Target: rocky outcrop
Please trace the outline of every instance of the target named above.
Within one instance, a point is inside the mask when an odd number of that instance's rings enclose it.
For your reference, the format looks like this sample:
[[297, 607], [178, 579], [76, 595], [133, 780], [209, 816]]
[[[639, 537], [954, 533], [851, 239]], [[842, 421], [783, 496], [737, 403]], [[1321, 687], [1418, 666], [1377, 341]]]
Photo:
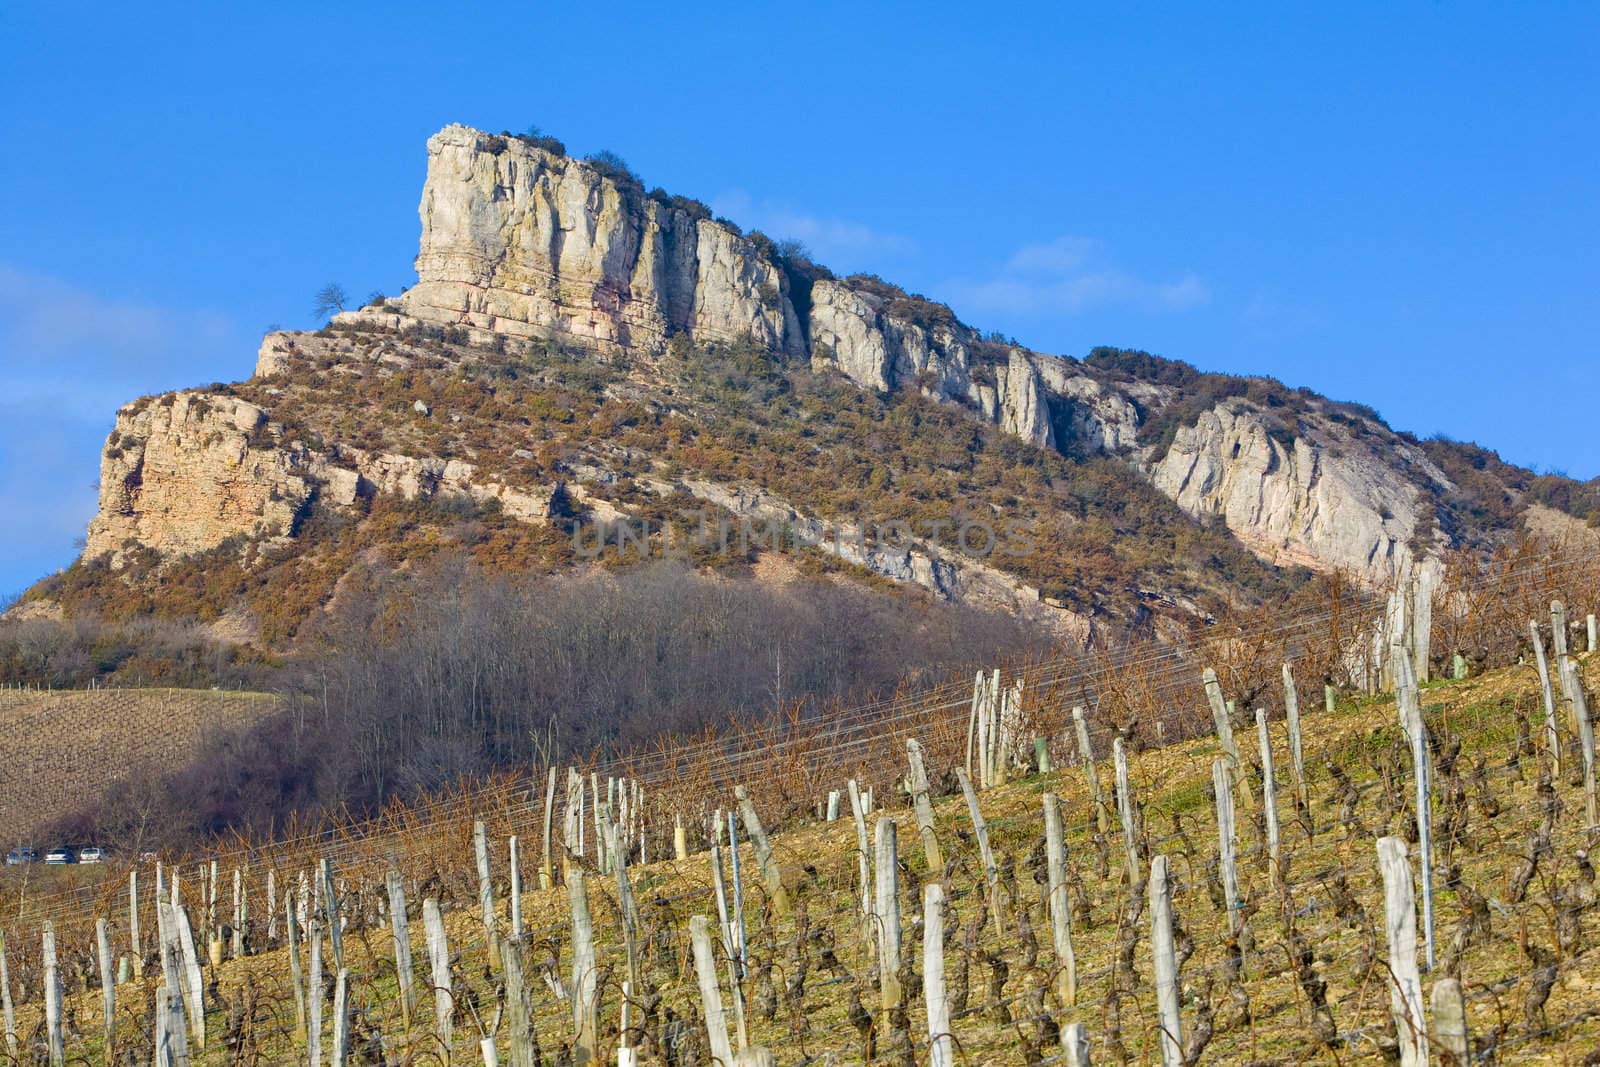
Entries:
[[748, 536], [787, 539], [794, 545], [810, 547], [899, 583], [918, 586], [940, 599], [1013, 614], [1045, 626], [1084, 648], [1095, 634], [1092, 619], [1041, 598], [1039, 590], [977, 559], [945, 546], [926, 542], [888, 543], [874, 539], [860, 527], [849, 523], [829, 523], [804, 513], [758, 487], [730, 486], [694, 478], [671, 483], [651, 480], [651, 489], [665, 496], [681, 490], [740, 519], [761, 524], [744, 532]]
[[427, 177], [420, 208], [422, 239], [416, 266], [420, 282], [389, 306], [350, 313], [349, 319], [383, 319], [396, 316], [511, 336], [561, 336], [613, 348], [654, 348], [679, 331], [703, 342], [750, 337], [767, 349], [799, 355], [804, 341], [789, 294], [787, 279], [761, 245], [688, 205], [645, 194], [636, 184], [594, 165], [552, 153], [532, 142], [451, 125], [429, 139]]
[[1048, 397], [1039, 363], [1055, 364], [1050, 373], [1065, 380], [1062, 360], [982, 340], [972, 330], [954, 321], [947, 309], [916, 298], [900, 298], [907, 305], [932, 309], [947, 321], [924, 323], [893, 313], [893, 300], [877, 290], [881, 282], [869, 287], [846, 280], [819, 280], [811, 289], [810, 333], [813, 367], [837, 371], [860, 386], [886, 393], [914, 387], [933, 399], [960, 402], [1005, 431], [1043, 448], [1055, 445]]
[[182, 392], [122, 408], [103, 452], [98, 514], [89, 525], [86, 556], [116, 553], [129, 544], [180, 554], [211, 548], [232, 536], [267, 537], [289, 533], [314, 490], [298, 454], [262, 438], [267, 416], [259, 407], [233, 398]]
[[407, 499], [460, 496], [481, 504], [495, 501], [507, 515], [527, 522], [547, 521], [561, 486], [520, 487], [480, 477], [475, 465], [459, 460], [377, 453], [335, 445], [317, 452], [281, 440], [281, 429], [261, 407], [229, 396], [181, 391], [124, 407], [103, 451], [99, 511], [89, 526], [85, 556], [108, 556], [119, 562], [125, 549], [140, 546], [167, 555], [186, 555], [214, 548], [231, 538], [272, 539], [291, 535], [312, 505], [346, 508], [377, 492], [390, 492]]
[[1242, 401], [1227, 401], [1202, 414], [1194, 425], [1180, 428], [1166, 454], [1147, 468], [1152, 483], [1192, 516], [1219, 516], [1242, 541], [1267, 560], [1322, 569], [1342, 568], [1377, 581], [1405, 569], [1419, 546], [1427, 556], [1437, 547], [1431, 542], [1413, 546], [1424, 505], [1418, 485], [1396, 473], [1395, 460], [1404, 459], [1423, 476], [1448, 488], [1448, 479], [1418, 454], [1396, 456], [1397, 440], [1383, 454], [1357, 440], [1343, 439], [1337, 453], [1318, 440], [1325, 431], [1312, 424], [1287, 443], [1272, 433], [1265, 418]]

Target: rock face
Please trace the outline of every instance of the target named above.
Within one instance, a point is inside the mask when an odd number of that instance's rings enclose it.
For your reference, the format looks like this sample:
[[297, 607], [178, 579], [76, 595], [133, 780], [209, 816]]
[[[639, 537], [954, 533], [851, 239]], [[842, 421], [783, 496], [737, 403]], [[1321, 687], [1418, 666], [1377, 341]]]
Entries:
[[858, 526], [829, 524], [806, 514], [757, 487], [731, 487], [694, 478], [675, 483], [655, 483], [651, 488], [665, 496], [679, 490], [717, 507], [740, 519], [753, 519], [774, 530], [888, 579], [921, 587], [939, 599], [1008, 612], [1048, 628], [1084, 648], [1095, 634], [1092, 618], [1046, 602], [1037, 589], [981, 561], [943, 547], [924, 544], [891, 545], [868, 542]]
[[[1195, 424], [1179, 429], [1167, 453], [1147, 469], [1153, 484], [1193, 516], [1217, 515], [1256, 553], [1272, 561], [1323, 569], [1338, 567], [1376, 579], [1402, 572], [1412, 560], [1422, 507], [1419, 486], [1395, 476], [1394, 460], [1403, 459], [1423, 477], [1447, 489], [1450, 481], [1418, 453], [1397, 442], [1390, 445], [1406, 454], [1385, 456], [1355, 442], [1343, 441], [1337, 454], [1318, 440], [1327, 432], [1324, 427], [1305, 427], [1288, 445], [1273, 437], [1263, 417], [1241, 401], [1226, 401], [1201, 415]], [[1421, 545], [1425, 557], [1436, 548], [1431, 542]]]
[[99, 514], [90, 522], [85, 556], [109, 555], [116, 561], [126, 548], [143, 547], [174, 556], [209, 550], [236, 536], [262, 540], [290, 536], [313, 503], [344, 509], [377, 492], [395, 493], [406, 500], [458, 495], [482, 504], [494, 499], [508, 516], [531, 522], [547, 521], [560, 485], [518, 487], [478, 478], [475, 465], [460, 460], [410, 456], [334, 446], [318, 453], [279, 440], [279, 428], [262, 408], [232, 397], [183, 391], [122, 408], [102, 456]]
[[119, 552], [128, 542], [179, 555], [208, 549], [233, 536], [277, 536], [290, 532], [314, 490], [296, 454], [260, 440], [267, 416], [259, 407], [232, 398], [184, 392], [166, 395], [151, 403], [123, 407], [103, 453], [99, 512], [89, 526], [86, 556]]
[[397, 301], [396, 311], [419, 320], [515, 336], [558, 335], [621, 348], [660, 346], [673, 333], [686, 332], [698, 340], [733, 340], [747, 335], [769, 349], [799, 355], [804, 344], [784, 274], [757, 243], [687, 207], [646, 195], [635, 184], [610, 176], [594, 165], [554, 154], [532, 143], [451, 125], [429, 139], [427, 177], [420, 208], [422, 239], [416, 266], [420, 281]]

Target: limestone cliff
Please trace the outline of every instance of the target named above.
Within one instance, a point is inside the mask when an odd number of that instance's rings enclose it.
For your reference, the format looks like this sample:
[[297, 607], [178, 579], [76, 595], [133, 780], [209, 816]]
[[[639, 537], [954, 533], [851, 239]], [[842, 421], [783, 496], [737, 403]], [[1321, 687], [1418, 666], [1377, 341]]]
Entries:
[[313, 451], [302, 442], [282, 440], [282, 428], [262, 407], [230, 396], [183, 391], [123, 407], [103, 453], [99, 512], [89, 525], [85, 557], [108, 555], [115, 561], [129, 548], [148, 548], [165, 555], [185, 555], [212, 549], [235, 537], [270, 540], [290, 537], [313, 505], [347, 509], [372, 494], [386, 491], [407, 500], [457, 496], [482, 504], [492, 500], [510, 517], [531, 522], [546, 521], [561, 485], [517, 486], [479, 475], [476, 465], [457, 459], [369, 451], [346, 444]]
[[180, 554], [211, 548], [232, 536], [269, 537], [289, 533], [314, 490], [302, 466], [303, 457], [261, 438], [267, 418], [261, 408], [237, 399], [182, 392], [122, 408], [102, 455], [99, 511], [88, 530], [86, 556], [116, 553], [129, 544]]
[[465, 326], [490, 335], [579, 337], [604, 347], [655, 348], [680, 331], [702, 341], [748, 337], [775, 351], [799, 354], [804, 344], [784, 275], [760, 245], [687, 205], [647, 195], [636, 184], [595, 165], [555, 154], [532, 142], [451, 126], [429, 139], [427, 176], [420, 208], [422, 238], [416, 265], [419, 281], [392, 308], [356, 313], [372, 319], [394, 313], [427, 322]]
[[[1449, 489], [1449, 480], [1416, 451], [1393, 439], [1380, 451], [1348, 436], [1333, 447], [1325, 425], [1310, 426], [1302, 419], [1299, 434], [1287, 442], [1274, 436], [1266, 420], [1246, 403], [1229, 400], [1203, 413], [1195, 424], [1179, 429], [1165, 455], [1147, 467], [1153, 483], [1192, 516], [1217, 515], [1251, 548], [1272, 561], [1320, 568], [1339, 567], [1375, 578], [1403, 572], [1418, 547], [1425, 558], [1441, 547], [1430, 540], [1414, 546], [1425, 501], [1423, 487], [1411, 479]], [[1397, 477], [1397, 460], [1413, 471], [1411, 478]]]

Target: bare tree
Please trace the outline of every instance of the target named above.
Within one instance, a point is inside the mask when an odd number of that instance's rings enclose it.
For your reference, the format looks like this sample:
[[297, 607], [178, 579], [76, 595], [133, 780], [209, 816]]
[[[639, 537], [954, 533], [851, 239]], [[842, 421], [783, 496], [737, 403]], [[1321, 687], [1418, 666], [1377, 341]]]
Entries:
[[345, 310], [349, 297], [342, 285], [331, 281], [316, 292], [312, 316], [315, 320], [324, 320], [330, 318], [334, 313]]

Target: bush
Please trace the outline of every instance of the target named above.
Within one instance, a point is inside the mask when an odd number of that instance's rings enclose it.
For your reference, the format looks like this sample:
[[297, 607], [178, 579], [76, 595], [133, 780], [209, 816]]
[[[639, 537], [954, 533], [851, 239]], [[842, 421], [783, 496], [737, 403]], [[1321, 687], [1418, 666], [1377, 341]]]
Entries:
[[585, 157], [585, 161], [599, 173], [623, 188], [643, 192], [643, 187], [640, 180], [632, 169], [621, 156], [609, 150], [603, 149]]
[[523, 133], [513, 135], [506, 131], [502, 131], [501, 137], [513, 137], [520, 142], [543, 150], [557, 156], [567, 156], [566, 147], [563, 142], [552, 136], [545, 135], [538, 126], [531, 126]]

